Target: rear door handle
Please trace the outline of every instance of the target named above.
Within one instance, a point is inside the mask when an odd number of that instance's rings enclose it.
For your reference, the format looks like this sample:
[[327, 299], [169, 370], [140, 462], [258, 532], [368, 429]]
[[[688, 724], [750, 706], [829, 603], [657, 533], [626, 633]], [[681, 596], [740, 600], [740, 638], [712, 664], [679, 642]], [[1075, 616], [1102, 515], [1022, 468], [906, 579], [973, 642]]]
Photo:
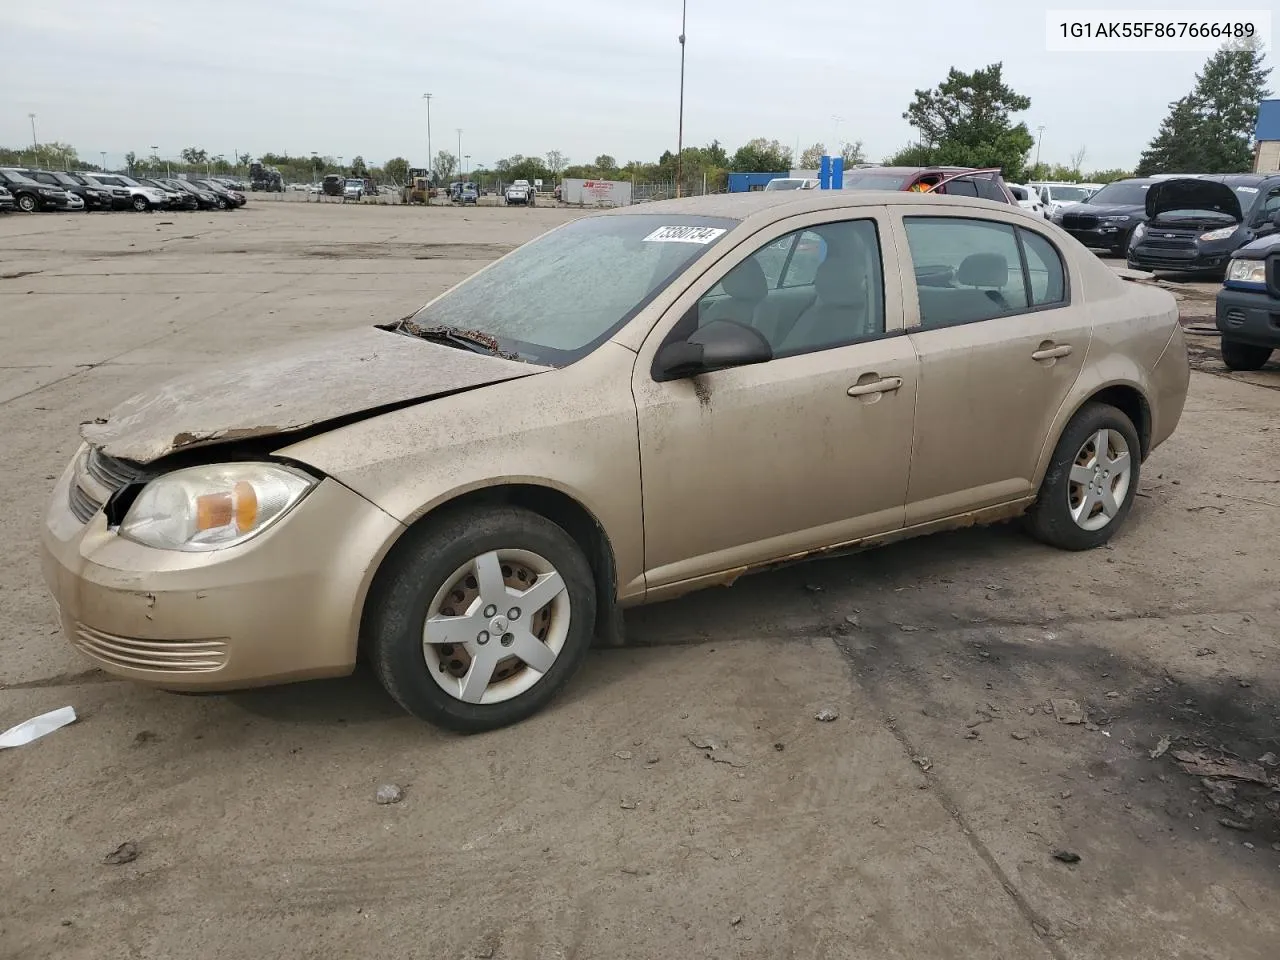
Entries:
[[1072, 353], [1072, 347], [1068, 344], [1064, 344], [1049, 348], [1039, 349], [1031, 354], [1031, 358], [1037, 361], [1061, 358], [1068, 356]]
[[846, 393], [850, 396], [855, 397], [892, 392], [897, 390], [903, 385], [902, 377], [893, 376], [862, 384], [851, 386]]

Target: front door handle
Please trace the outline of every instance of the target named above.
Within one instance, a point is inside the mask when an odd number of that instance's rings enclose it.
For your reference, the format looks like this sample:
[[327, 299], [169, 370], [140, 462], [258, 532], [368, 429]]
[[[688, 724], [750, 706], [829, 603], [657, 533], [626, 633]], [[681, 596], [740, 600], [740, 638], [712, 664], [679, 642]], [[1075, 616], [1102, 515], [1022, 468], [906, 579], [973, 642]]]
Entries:
[[1072, 347], [1068, 343], [1050, 347], [1043, 347], [1030, 355], [1032, 359], [1038, 361], [1048, 360], [1066, 357], [1072, 353]]
[[898, 390], [903, 385], [903, 378], [892, 376], [869, 382], [852, 386], [848, 389], [847, 394], [852, 397], [886, 393]]

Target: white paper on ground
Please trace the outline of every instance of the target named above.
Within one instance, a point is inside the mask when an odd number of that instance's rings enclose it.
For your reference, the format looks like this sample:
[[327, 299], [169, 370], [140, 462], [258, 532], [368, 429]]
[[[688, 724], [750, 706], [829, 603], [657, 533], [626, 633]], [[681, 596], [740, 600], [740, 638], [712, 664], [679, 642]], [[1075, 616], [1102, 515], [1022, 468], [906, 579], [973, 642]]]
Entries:
[[0, 735], [0, 749], [25, 745], [77, 720], [73, 707], [67, 706], [30, 719], [11, 728]]

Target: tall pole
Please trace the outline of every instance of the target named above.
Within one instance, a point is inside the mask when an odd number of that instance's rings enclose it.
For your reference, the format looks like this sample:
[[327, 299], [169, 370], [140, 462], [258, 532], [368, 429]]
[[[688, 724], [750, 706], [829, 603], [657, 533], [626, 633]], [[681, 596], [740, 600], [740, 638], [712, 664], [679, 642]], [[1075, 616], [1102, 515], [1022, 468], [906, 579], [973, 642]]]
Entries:
[[33, 141], [33, 150], [38, 151], [38, 144], [36, 130], [36, 113], [29, 113], [28, 115], [31, 122], [32, 135]]
[[685, 65], [686, 34], [687, 12], [687, 0], [682, 0], [682, 17], [681, 32], [678, 38], [681, 50], [678, 134], [678, 142], [675, 167], [676, 181], [675, 191], [677, 197], [681, 196], [683, 120]]
[[434, 157], [432, 152], [431, 129], [431, 100], [433, 95], [430, 92], [422, 94], [423, 98], [426, 102], [427, 114], [427, 124], [428, 170], [429, 183], [434, 183], [433, 166], [434, 168]]
[[106, 158], [106, 151], [100, 151], [100, 154], [102, 162], [101, 169], [105, 173], [107, 169]]
[[461, 141], [463, 132], [462, 128], [456, 128], [458, 140], [458, 149], [456, 161], [461, 169], [462, 160]]
[[[1038, 133], [1037, 139], [1036, 156], [1035, 165], [1038, 169], [1040, 162], [1040, 148], [1045, 125], [1038, 125], [1037, 129]], [[1037, 176], [1039, 176], [1039, 172], [1037, 169]]]

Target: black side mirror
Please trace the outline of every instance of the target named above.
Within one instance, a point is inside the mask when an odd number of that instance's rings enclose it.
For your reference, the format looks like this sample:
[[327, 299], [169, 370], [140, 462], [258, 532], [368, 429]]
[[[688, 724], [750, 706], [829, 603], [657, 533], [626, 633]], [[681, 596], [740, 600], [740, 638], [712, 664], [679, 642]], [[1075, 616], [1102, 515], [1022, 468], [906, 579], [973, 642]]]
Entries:
[[758, 330], [745, 324], [727, 320], [716, 320], [708, 323], [683, 340], [668, 343], [659, 350], [654, 365], [654, 379], [661, 382], [696, 376], [700, 374], [744, 365], [767, 362], [773, 358], [773, 351], [767, 339]]

